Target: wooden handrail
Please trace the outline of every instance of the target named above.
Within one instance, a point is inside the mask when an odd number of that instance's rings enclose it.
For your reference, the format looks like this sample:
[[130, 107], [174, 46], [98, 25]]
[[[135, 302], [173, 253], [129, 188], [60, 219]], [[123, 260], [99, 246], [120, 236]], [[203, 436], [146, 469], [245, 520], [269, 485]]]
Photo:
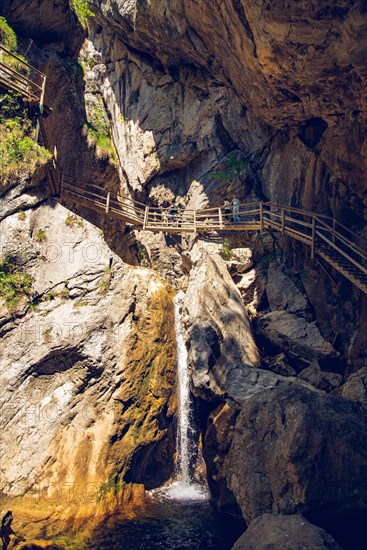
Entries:
[[0, 45], [0, 50], [2, 50], [8, 55], [9, 55], [28, 68], [29, 68], [40, 75], [41, 77], [45, 77], [46, 75], [33, 66], [27, 62], [26, 62], [15, 54], [10, 51], [2, 45]]
[[[273, 203], [253, 202], [240, 205], [240, 214], [242, 221], [237, 224], [233, 223], [230, 214], [223, 215], [221, 207], [182, 211], [171, 214], [167, 208], [151, 207], [121, 194], [108, 191], [101, 186], [78, 179], [64, 174], [62, 178], [62, 195], [64, 199], [67, 194], [77, 201], [79, 196], [83, 204], [91, 207], [108, 210], [108, 214], [115, 215], [139, 229], [177, 233], [205, 233], [209, 231], [258, 230], [262, 231], [277, 230], [310, 246], [312, 259], [320, 255], [340, 271], [367, 294], [367, 282], [363, 283], [367, 274], [367, 252], [347, 237], [335, 229], [338, 223], [334, 219], [308, 211]], [[348, 272], [342, 264], [335, 263], [319, 246], [322, 242], [346, 261], [361, 274], [361, 278], [357, 279], [352, 269]], [[352, 256], [357, 255], [357, 259]]]

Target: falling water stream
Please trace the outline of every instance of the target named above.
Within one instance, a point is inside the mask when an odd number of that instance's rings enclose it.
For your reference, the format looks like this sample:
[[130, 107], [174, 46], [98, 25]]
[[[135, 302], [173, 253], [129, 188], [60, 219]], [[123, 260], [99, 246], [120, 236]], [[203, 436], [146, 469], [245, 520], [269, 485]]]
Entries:
[[179, 292], [174, 299], [177, 357], [178, 403], [177, 447], [176, 452], [177, 458], [175, 480], [168, 486], [153, 490], [147, 493], [145, 510], [138, 518], [118, 522], [111, 530], [110, 526], [96, 533], [94, 539], [88, 547], [96, 550], [109, 549], [130, 550], [229, 550], [244, 528], [242, 521], [221, 515], [213, 509], [209, 502], [209, 492], [206, 486], [195, 478], [195, 462], [197, 455], [197, 444], [195, 434], [189, 376], [183, 326], [181, 322], [181, 313], [185, 296], [183, 292]]
[[197, 455], [197, 441], [195, 441], [195, 434], [190, 387], [190, 383], [187, 360], [188, 356], [185, 342], [183, 325], [181, 321], [181, 313], [185, 294], [181, 291], [174, 298], [175, 316], [176, 350], [177, 358], [176, 364], [177, 370], [178, 398], [177, 454], [176, 480], [164, 492], [169, 496], [178, 500], [208, 500], [209, 494], [205, 485], [201, 484], [194, 478], [195, 462]]

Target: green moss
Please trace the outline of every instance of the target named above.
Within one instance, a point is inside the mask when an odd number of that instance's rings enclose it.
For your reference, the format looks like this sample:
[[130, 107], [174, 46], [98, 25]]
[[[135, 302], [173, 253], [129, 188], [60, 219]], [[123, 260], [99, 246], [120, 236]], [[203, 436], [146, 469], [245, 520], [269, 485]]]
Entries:
[[232, 252], [233, 246], [231, 241], [227, 238], [225, 238], [223, 243], [222, 248], [220, 252], [221, 257], [225, 260], [228, 261], [230, 260], [232, 256]]
[[79, 300], [74, 303], [74, 307], [82, 307], [90, 305], [89, 302], [90, 301], [84, 300]]
[[24, 221], [26, 219], [26, 215], [24, 211], [19, 211], [18, 215], [18, 219], [21, 221]]
[[104, 274], [101, 279], [99, 283], [99, 286], [102, 293], [104, 293], [108, 291], [110, 287], [112, 275], [111, 269], [110, 268], [106, 268]]
[[83, 227], [84, 225], [83, 219], [78, 216], [75, 214], [68, 214], [65, 220], [65, 225], [69, 227]]
[[128, 123], [128, 121], [123, 114], [121, 114], [118, 116], [118, 120], [124, 124], [125, 125], [129, 124]]
[[13, 29], [9, 25], [4, 17], [0, 17], [0, 44], [9, 50], [14, 53], [17, 51], [17, 38], [15, 33]]
[[63, 299], [68, 299], [69, 297], [70, 292], [68, 288], [66, 288], [62, 289], [59, 293], [59, 296]]
[[111, 474], [106, 482], [102, 482], [99, 486], [97, 493], [97, 500], [100, 501], [110, 494], [117, 495], [122, 492], [123, 488], [127, 485], [125, 481], [120, 475], [116, 474]]
[[0, 262], [0, 295], [4, 300], [7, 307], [11, 311], [16, 309], [21, 299], [25, 297], [31, 297], [32, 291], [33, 278], [28, 274], [19, 266], [15, 263], [14, 259], [10, 258]]
[[51, 340], [52, 327], [51, 327], [47, 329], [43, 332], [43, 335], [45, 342], [50, 342]]
[[44, 229], [39, 229], [36, 233], [34, 239], [38, 242], [43, 242], [47, 240], [46, 230]]
[[79, 22], [83, 29], [86, 29], [90, 18], [96, 15], [90, 10], [91, 4], [89, 0], [69, 0], [70, 6], [75, 13]]
[[101, 98], [97, 103], [87, 106], [87, 121], [83, 127], [83, 133], [87, 138], [88, 146], [95, 148], [97, 157], [101, 159], [108, 159], [112, 164], [117, 165], [117, 156], [114, 145], [112, 141], [110, 126], [109, 121], [105, 112]]
[[212, 172], [209, 177], [210, 179], [217, 180], [229, 180], [237, 178], [243, 170], [248, 170], [249, 166], [248, 162], [243, 159], [237, 152], [233, 152], [222, 162], [223, 170], [219, 171]]

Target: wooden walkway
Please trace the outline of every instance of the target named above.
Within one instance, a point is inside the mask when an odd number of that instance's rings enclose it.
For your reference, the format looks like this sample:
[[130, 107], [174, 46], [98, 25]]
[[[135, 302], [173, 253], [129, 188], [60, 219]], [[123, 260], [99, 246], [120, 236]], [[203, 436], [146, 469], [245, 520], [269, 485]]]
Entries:
[[6, 89], [19, 93], [26, 102], [30, 104], [35, 104], [39, 106], [39, 115], [37, 118], [37, 123], [35, 133], [35, 141], [38, 141], [40, 129], [40, 119], [45, 111], [50, 112], [49, 108], [45, 106], [46, 75], [19, 57], [15, 55], [0, 44], [0, 86]]
[[223, 207], [195, 210], [184, 209], [175, 211], [148, 206], [123, 195], [109, 191], [101, 186], [91, 184], [64, 174], [61, 180], [60, 200], [80, 204], [106, 215], [116, 218], [132, 226], [134, 229], [175, 234], [206, 234], [216, 232], [251, 231], [275, 231], [293, 238], [310, 247], [311, 258], [321, 258], [367, 294], [367, 242], [334, 218], [270, 202], [252, 202], [239, 205], [239, 220], [236, 224], [232, 220], [232, 212], [226, 214]]
[[[367, 294], [367, 243], [335, 219], [303, 210], [289, 207], [270, 202], [258, 202], [246, 203], [239, 206], [237, 223], [232, 222], [232, 213], [226, 213], [223, 207], [198, 210], [181, 209], [175, 211], [151, 207], [99, 186], [59, 173], [55, 148], [53, 161], [49, 166], [49, 177], [51, 194], [61, 201], [79, 204], [106, 215], [114, 217], [132, 226], [134, 229], [175, 234], [211, 234], [220, 232], [247, 231], [276, 231], [289, 236], [309, 246], [311, 251], [311, 258], [321, 258]], [[45, 146], [52, 151], [53, 147], [48, 136], [47, 127], [43, 118], [46, 81], [45, 75], [0, 45], [0, 87], [20, 93], [25, 101], [40, 105], [35, 137], [36, 142], [40, 132]]]
[[39, 104], [43, 104], [45, 92], [46, 80], [46, 75], [17, 56], [12, 53], [4, 47], [0, 45], [0, 85], [8, 89], [12, 90], [20, 94], [27, 101]]

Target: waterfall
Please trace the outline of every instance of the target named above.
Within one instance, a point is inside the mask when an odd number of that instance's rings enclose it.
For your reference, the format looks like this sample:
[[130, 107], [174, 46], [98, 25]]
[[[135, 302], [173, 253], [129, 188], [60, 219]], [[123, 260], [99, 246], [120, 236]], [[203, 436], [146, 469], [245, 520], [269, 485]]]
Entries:
[[177, 358], [176, 365], [177, 369], [178, 395], [178, 416], [177, 439], [177, 445], [178, 459], [177, 463], [178, 477], [182, 485], [188, 487], [190, 484], [190, 455], [191, 416], [190, 382], [187, 364], [187, 359], [188, 355], [185, 343], [183, 326], [181, 322], [181, 310], [185, 294], [181, 291], [176, 295], [174, 300], [175, 312], [176, 348]]
[[194, 468], [193, 462], [197, 454], [197, 443], [194, 439], [195, 431], [193, 428], [192, 407], [190, 389], [190, 384], [187, 361], [188, 356], [184, 338], [184, 331], [181, 319], [181, 312], [185, 295], [181, 290], [175, 297], [174, 301], [176, 338], [177, 360], [176, 364], [177, 370], [178, 398], [178, 418], [177, 441], [177, 466], [176, 479], [168, 489], [166, 494], [175, 499], [192, 501], [195, 500], [203, 500], [208, 498], [207, 488], [195, 480], [192, 471]]

